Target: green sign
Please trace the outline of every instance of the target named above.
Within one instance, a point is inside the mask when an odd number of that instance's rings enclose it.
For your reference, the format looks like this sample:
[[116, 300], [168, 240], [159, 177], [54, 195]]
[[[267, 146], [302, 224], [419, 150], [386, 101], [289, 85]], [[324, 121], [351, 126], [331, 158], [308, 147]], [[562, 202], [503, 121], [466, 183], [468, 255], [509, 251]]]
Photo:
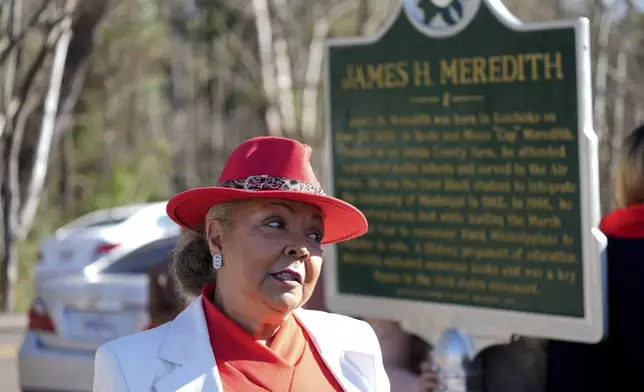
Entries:
[[[599, 264], [599, 247], [593, 247], [584, 259], [584, 240], [598, 216], [595, 147], [583, 133], [580, 103], [586, 88], [585, 63], [580, 64], [579, 33], [575, 24], [555, 24], [539, 29], [517, 29], [500, 20], [499, 12], [480, 0], [407, 0], [390, 28], [375, 41], [338, 41], [327, 46], [327, 102], [334, 194], [362, 209], [371, 226], [365, 237], [336, 246], [335, 269], [337, 294], [460, 305], [577, 318], [586, 318], [584, 260], [590, 257]], [[586, 207], [582, 201], [584, 192], [588, 195]]]

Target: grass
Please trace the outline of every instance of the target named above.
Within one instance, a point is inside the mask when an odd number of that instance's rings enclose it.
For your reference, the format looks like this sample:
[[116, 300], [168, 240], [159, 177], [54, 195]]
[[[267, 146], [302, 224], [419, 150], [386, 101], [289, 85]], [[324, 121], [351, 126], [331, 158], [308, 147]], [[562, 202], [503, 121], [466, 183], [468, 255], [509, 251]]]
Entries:
[[[14, 308], [10, 311], [15, 312], [23, 313], [28, 310], [32, 301], [34, 292], [34, 268], [38, 255], [38, 243], [32, 240], [27, 240], [18, 245], [19, 254], [18, 281], [14, 288], [15, 299]], [[0, 251], [0, 262], [2, 262], [3, 255]]]
[[37, 241], [31, 238], [19, 244], [19, 259], [20, 263], [19, 268], [19, 276], [17, 284], [15, 288], [16, 301], [14, 310], [17, 312], [26, 312], [28, 309], [33, 299], [34, 289], [33, 281], [35, 264], [38, 259], [39, 245]]
[[18, 244], [18, 255], [19, 259], [18, 274], [18, 282], [14, 288], [15, 300], [13, 312], [26, 312], [29, 308], [33, 299], [34, 293], [34, 274], [35, 266], [39, 259], [40, 241], [55, 230], [55, 224], [46, 222], [49, 220], [43, 219], [35, 224], [29, 236]]

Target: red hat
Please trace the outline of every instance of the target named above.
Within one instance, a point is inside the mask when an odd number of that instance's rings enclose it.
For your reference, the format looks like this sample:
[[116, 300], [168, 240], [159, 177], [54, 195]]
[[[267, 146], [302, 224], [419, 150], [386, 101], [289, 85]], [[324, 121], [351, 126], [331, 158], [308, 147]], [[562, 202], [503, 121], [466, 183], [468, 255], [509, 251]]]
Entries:
[[257, 137], [245, 141], [231, 153], [216, 186], [192, 189], [176, 195], [167, 203], [167, 213], [170, 218], [182, 227], [195, 230], [204, 224], [207, 212], [214, 205], [231, 201], [262, 198], [282, 199], [302, 202], [318, 207], [322, 212], [325, 229], [323, 244], [333, 243], [357, 238], [367, 232], [368, 226], [366, 218], [356, 207], [339, 199], [326, 195], [315, 177], [310, 163], [311, 147], [288, 138], [270, 137]]

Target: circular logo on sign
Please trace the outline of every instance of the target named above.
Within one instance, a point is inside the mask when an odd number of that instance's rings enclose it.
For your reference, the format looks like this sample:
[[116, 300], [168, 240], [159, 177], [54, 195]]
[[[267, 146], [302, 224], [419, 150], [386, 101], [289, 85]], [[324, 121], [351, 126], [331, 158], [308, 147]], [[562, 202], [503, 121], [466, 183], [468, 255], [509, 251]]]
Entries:
[[409, 18], [414, 25], [430, 37], [447, 37], [458, 33], [466, 27], [476, 15], [479, 9], [482, 0], [405, 0], [405, 10]]

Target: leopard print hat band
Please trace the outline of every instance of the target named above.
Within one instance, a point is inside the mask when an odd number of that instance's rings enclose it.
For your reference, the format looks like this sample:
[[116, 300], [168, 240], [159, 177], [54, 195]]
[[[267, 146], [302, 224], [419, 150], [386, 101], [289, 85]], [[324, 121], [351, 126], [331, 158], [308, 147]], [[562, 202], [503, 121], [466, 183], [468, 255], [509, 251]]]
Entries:
[[217, 187], [228, 188], [250, 191], [290, 191], [312, 193], [314, 194], [325, 195], [325, 193], [321, 187], [307, 182], [283, 177], [276, 177], [265, 175], [259, 176], [252, 176], [242, 179], [229, 180], [221, 182], [216, 185]]

